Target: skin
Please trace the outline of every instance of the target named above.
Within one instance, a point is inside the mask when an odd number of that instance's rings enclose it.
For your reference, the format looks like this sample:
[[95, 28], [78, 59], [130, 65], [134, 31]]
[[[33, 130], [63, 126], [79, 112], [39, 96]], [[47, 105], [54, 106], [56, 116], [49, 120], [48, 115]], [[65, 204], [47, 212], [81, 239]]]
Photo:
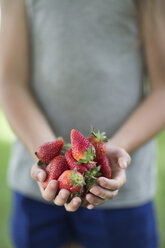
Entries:
[[[101, 176], [98, 180], [98, 184], [101, 186], [96, 186], [92, 187], [90, 191], [92, 194], [86, 194], [86, 200], [83, 204], [89, 209], [93, 209], [94, 205], [98, 205], [102, 204], [107, 200], [111, 199], [117, 195], [119, 190], [126, 182], [126, 176], [125, 169], [130, 163], [131, 159], [127, 152], [123, 149], [115, 146], [109, 145], [109, 142], [107, 145], [107, 156], [109, 156], [112, 166], [112, 179], [108, 179]], [[56, 180], [52, 180], [47, 187], [45, 191], [43, 190], [42, 185], [46, 177], [46, 172], [42, 169], [36, 163], [33, 167], [31, 173], [32, 178], [38, 182], [42, 196], [46, 200], [50, 201], [54, 200], [54, 203], [59, 206], [65, 206], [66, 210], [72, 212], [76, 211], [82, 204], [81, 199], [78, 197], [73, 198], [70, 203], [66, 203], [68, 198], [70, 194], [67, 190], [63, 189], [56, 195], [58, 184]], [[95, 190], [97, 192], [91, 192]]]
[[[0, 94], [1, 105], [13, 130], [25, 146], [34, 159], [34, 164], [31, 171], [31, 176], [37, 183], [40, 189], [43, 198], [48, 201], [53, 200], [56, 205], [60, 206], [64, 206], [67, 211], [75, 212], [82, 204], [80, 198], [76, 197], [69, 203], [66, 203], [70, 193], [66, 190], [61, 190], [57, 195], [57, 183], [55, 180], [50, 182], [46, 190], [43, 191], [42, 184], [46, 177], [46, 172], [37, 166], [34, 153], [39, 145], [45, 142], [57, 139], [47, 120], [32, 93], [30, 88], [29, 45], [27, 22], [24, 0], [1, 0], [2, 14], [2, 23], [0, 37]], [[90, 193], [86, 196], [86, 200], [85, 204], [88, 209], [92, 209], [95, 205], [99, 205], [116, 196], [120, 189], [126, 182], [126, 175], [125, 171], [131, 160], [129, 155], [156, 135], [159, 131], [163, 129], [165, 125], [165, 79], [164, 66], [159, 67], [160, 63], [165, 65], [164, 60], [158, 55], [165, 52], [159, 50], [165, 47], [159, 45], [150, 38], [144, 27], [146, 54], [148, 65], [148, 69], [150, 77], [151, 91], [144, 101], [135, 110], [107, 144], [107, 155], [111, 159], [112, 169], [112, 179], [98, 178], [98, 186], [92, 187]], [[151, 59], [152, 54], [156, 60]], [[151, 48], [151, 42], [153, 45]]]

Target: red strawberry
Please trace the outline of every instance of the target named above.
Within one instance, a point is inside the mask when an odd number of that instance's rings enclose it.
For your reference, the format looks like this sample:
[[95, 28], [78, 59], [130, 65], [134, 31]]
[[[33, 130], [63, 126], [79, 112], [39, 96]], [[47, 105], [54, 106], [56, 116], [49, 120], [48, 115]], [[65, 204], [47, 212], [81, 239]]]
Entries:
[[91, 132], [93, 136], [88, 136], [87, 138], [90, 143], [95, 147], [96, 153], [96, 160], [98, 160], [105, 156], [106, 154], [106, 147], [104, 142], [107, 142], [108, 140], [106, 136], [105, 137], [105, 132], [100, 133], [100, 129], [96, 135], [94, 128], [93, 129], [92, 127]]
[[41, 163], [47, 164], [54, 158], [59, 155], [61, 151], [64, 144], [64, 141], [61, 139], [51, 142], [49, 142], [45, 143], [38, 148], [35, 154], [36, 154], [36, 155], [39, 159], [38, 165], [39, 164], [43, 164]]
[[99, 160], [98, 161], [98, 165], [101, 166], [100, 172], [102, 173], [102, 176], [110, 179], [111, 177], [111, 170], [110, 163], [108, 157], [105, 156]]
[[92, 162], [94, 163], [91, 163], [81, 164], [84, 165], [87, 169], [88, 170], [96, 166], [96, 162]]
[[88, 170], [91, 168], [94, 168], [92, 167], [96, 166], [96, 162], [91, 163], [87, 163], [77, 164], [77, 161], [73, 158], [72, 154], [71, 149], [67, 150], [65, 153], [65, 157], [67, 161], [69, 167], [72, 171], [75, 167], [77, 170], [77, 171], [81, 173], [82, 174], [83, 174]]
[[106, 147], [104, 143], [105, 142], [100, 141], [96, 141], [95, 137], [91, 136], [88, 136], [87, 139], [88, 139], [90, 143], [93, 143], [91, 144], [95, 147], [96, 153], [96, 160], [97, 160], [105, 156], [106, 154]]
[[81, 193], [83, 192], [83, 188], [84, 184], [85, 184], [83, 175], [80, 173], [75, 169], [73, 170], [68, 170], [64, 171], [58, 179], [58, 183], [59, 189], [66, 189], [71, 192], [74, 193]]
[[95, 156], [95, 150], [91, 143], [77, 130], [76, 129], [72, 129], [71, 134], [71, 140], [72, 154], [74, 158], [75, 159], [80, 163], [87, 163], [92, 162]]
[[73, 158], [72, 154], [71, 149], [67, 150], [65, 153], [65, 157], [67, 162], [70, 169], [72, 170], [76, 168], [78, 172], [81, 172], [79, 173], [84, 174], [87, 170], [88, 169], [84, 166], [79, 164], [75, 164], [78, 162]]
[[47, 179], [45, 180], [43, 184], [43, 187], [45, 190], [48, 184], [51, 180], [57, 180], [62, 173], [69, 168], [67, 164], [67, 162], [65, 158], [66, 157], [59, 155], [61, 156], [56, 156], [48, 165], [46, 168], [47, 175]]

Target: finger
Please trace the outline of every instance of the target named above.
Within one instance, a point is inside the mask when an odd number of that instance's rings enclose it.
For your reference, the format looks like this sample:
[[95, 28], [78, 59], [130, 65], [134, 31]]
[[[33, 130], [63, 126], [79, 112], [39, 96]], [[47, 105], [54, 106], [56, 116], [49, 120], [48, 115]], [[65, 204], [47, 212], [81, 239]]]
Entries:
[[90, 191], [93, 195], [97, 196], [102, 199], [104, 200], [108, 200], [113, 198], [118, 194], [118, 190], [112, 191], [108, 190], [98, 186], [95, 186], [91, 188]]
[[118, 164], [120, 168], [125, 169], [126, 169], [131, 162], [131, 158], [128, 153], [124, 150], [122, 149], [120, 153], [120, 157], [118, 159]]
[[57, 196], [56, 197], [54, 201], [55, 204], [59, 206], [63, 206], [67, 201], [69, 197], [70, 193], [69, 191], [65, 189], [61, 189]]
[[65, 206], [64, 204], [66, 211], [70, 212], [74, 212], [75, 211], [80, 207], [81, 203], [81, 199], [78, 197], [74, 197], [71, 201], [70, 203], [65, 203]]
[[88, 203], [86, 199], [84, 197], [81, 202], [81, 206], [84, 207], [88, 205]]
[[94, 208], [94, 205], [90, 204], [89, 203], [84, 197], [82, 200], [81, 207], [85, 207], [85, 206], [90, 210]]
[[125, 173], [120, 173], [122, 174], [117, 177], [113, 179], [108, 179], [104, 177], [100, 177], [97, 181], [99, 185], [106, 189], [113, 190], [111, 191], [119, 190], [126, 182], [126, 177]]
[[45, 190], [43, 188], [43, 184], [41, 182], [37, 182], [39, 186], [41, 193], [42, 197], [47, 201], [52, 201], [54, 199], [57, 192], [58, 186], [58, 182], [55, 180], [51, 180]]
[[92, 210], [94, 207], [94, 205], [90, 204], [88, 204], [87, 207], [87, 209]]
[[45, 171], [36, 164], [35, 163], [32, 167], [31, 172], [31, 176], [34, 180], [38, 181], [43, 182], [45, 181], [46, 177], [47, 176]]
[[95, 205], [100, 205], [104, 203], [106, 201], [100, 198], [101, 197], [94, 196], [94, 195], [89, 193], [89, 194], [86, 195], [86, 199], [90, 204]]

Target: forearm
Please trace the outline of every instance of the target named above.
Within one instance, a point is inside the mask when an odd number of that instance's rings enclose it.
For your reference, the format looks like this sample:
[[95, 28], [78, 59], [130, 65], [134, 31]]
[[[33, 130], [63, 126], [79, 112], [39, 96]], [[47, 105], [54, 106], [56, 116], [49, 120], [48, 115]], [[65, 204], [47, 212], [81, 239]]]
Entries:
[[37, 147], [44, 142], [55, 139], [55, 137], [47, 121], [31, 94], [29, 87], [30, 77], [31, 73], [30, 66], [30, 48], [26, 6], [25, 1], [19, 0], [8, 1], [6, 0], [1, 0], [2, 19], [0, 37], [0, 96], [1, 104], [11, 127], [33, 157], [34, 157], [34, 153]]
[[144, 144], [152, 138], [165, 127], [165, 88], [161, 88], [153, 91], [135, 111], [110, 140], [110, 143], [116, 145], [123, 147], [128, 153], [132, 153], [133, 152]]
[[27, 88], [16, 83], [5, 83], [1, 90], [1, 102], [3, 109], [10, 124], [15, 133], [23, 143], [33, 157], [37, 147], [43, 143], [49, 141], [54, 140], [55, 136], [48, 123], [45, 117], [42, 113], [40, 109]]

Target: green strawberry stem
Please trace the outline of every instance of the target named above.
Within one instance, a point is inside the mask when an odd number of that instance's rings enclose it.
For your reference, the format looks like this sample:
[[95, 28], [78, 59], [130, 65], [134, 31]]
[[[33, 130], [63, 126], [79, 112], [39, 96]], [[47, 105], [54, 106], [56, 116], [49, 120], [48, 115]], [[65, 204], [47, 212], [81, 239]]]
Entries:
[[90, 129], [91, 134], [95, 137], [96, 141], [108, 142], [108, 138], [106, 137], [106, 133], [104, 132], [101, 133], [99, 129], [97, 133], [96, 133], [94, 128], [95, 127], [91, 126], [91, 131]]
[[89, 163], [96, 163], [93, 161], [95, 157], [95, 155], [92, 147], [88, 147], [88, 150], [86, 151], [84, 151], [84, 157], [86, 158], [82, 159], [79, 159], [77, 163], [75, 164]]
[[79, 197], [83, 202], [84, 196], [83, 198], [82, 193], [79, 192], [75, 193], [72, 192], [69, 196], [68, 200], [67, 201], [68, 204], [74, 197]]
[[[66, 151], [70, 149], [71, 148], [71, 144], [69, 143], [67, 143], [64, 141], [64, 144], [60, 153], [60, 155], [64, 155]], [[59, 140], [61, 139], [64, 140], [63, 138], [63, 137], [60, 136], [56, 139]]]
[[69, 143], [64, 143], [63, 147], [60, 154], [62, 155], [66, 154], [64, 153], [71, 148], [71, 144]]
[[79, 186], [83, 187], [85, 184], [85, 182], [83, 176], [77, 172], [77, 171], [76, 167], [72, 172], [71, 177], [68, 178], [71, 179], [71, 185], [72, 183], [74, 187]]
[[38, 166], [42, 166], [44, 163], [40, 160], [38, 160], [37, 164]]
[[37, 163], [37, 165], [42, 166], [44, 164], [39, 158], [37, 152], [35, 152], [36, 157], [39, 159]]
[[93, 179], [98, 179], [96, 177], [92, 176], [90, 177]]
[[73, 193], [73, 191], [70, 195], [70, 199], [73, 199], [74, 197], [78, 197], [82, 199], [82, 191], [80, 192]]
[[102, 175], [100, 171], [101, 166], [100, 168], [100, 166], [95, 166], [95, 167], [88, 169], [90, 170], [86, 172], [85, 177], [86, 189], [86, 193], [88, 193], [90, 189], [93, 185], [97, 185], [97, 178]]
[[36, 157], [39, 158], [37, 152], [35, 152]]

